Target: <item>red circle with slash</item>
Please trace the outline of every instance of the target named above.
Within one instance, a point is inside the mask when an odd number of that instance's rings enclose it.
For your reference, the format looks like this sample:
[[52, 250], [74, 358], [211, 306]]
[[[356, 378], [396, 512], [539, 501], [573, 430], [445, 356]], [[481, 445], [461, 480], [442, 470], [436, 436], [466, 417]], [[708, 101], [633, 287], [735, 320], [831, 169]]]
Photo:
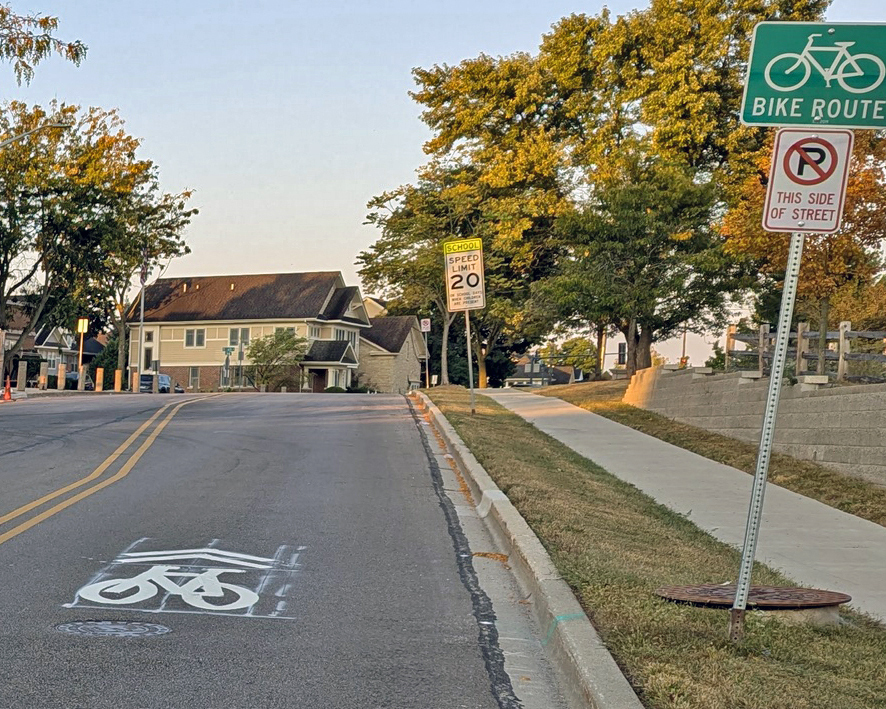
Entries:
[[[796, 142], [786, 151], [783, 161], [783, 166], [786, 174], [793, 183], [804, 185], [815, 185], [823, 182], [833, 175], [838, 165], [838, 156], [836, 148], [829, 142], [817, 137], [807, 137]], [[806, 149], [812, 146], [820, 146], [826, 151], [830, 158], [828, 167], [824, 168], [810, 156]], [[811, 177], [802, 177], [800, 173], [802, 173], [804, 164], [809, 166], [815, 174]], [[791, 161], [795, 156], [799, 158], [798, 165], [798, 171], [792, 168]]]

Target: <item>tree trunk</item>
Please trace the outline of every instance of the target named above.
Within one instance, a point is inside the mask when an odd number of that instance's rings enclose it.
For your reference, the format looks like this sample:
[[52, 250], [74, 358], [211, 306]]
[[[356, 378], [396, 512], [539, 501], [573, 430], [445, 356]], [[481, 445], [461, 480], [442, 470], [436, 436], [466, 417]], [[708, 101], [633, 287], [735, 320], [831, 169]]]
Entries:
[[636, 359], [637, 353], [637, 328], [635, 319], [631, 317], [627, 326], [621, 329], [622, 333], [625, 337], [626, 341], [626, 360], [625, 367], [627, 376], [630, 377], [637, 371], [637, 363]]
[[638, 337], [637, 342], [636, 367], [638, 371], [652, 366], [652, 356], [651, 352], [652, 346], [652, 331], [645, 327], [640, 330]]
[[448, 364], [448, 342], [451, 319], [450, 315], [443, 310], [441, 310], [443, 326], [440, 357], [440, 364], [441, 370], [440, 381], [441, 385], [449, 385]]
[[117, 327], [118, 345], [117, 369], [121, 370], [125, 382], [126, 378], [128, 341], [126, 325], [124, 321]]
[[829, 297], [826, 296], [820, 299], [820, 314], [818, 344], [818, 349], [817, 374], [822, 375], [826, 373], [826, 363], [825, 354], [827, 350], [827, 335], [829, 315]]
[[602, 325], [596, 325], [596, 332], [597, 353], [594, 369], [594, 380], [599, 381], [602, 377], [602, 373], [604, 365], [605, 351], [605, 338], [606, 328]]
[[479, 343], [472, 346], [476, 360], [478, 373], [476, 385], [478, 389], [484, 389], [488, 388], [488, 382], [486, 364], [486, 355], [485, 348]]

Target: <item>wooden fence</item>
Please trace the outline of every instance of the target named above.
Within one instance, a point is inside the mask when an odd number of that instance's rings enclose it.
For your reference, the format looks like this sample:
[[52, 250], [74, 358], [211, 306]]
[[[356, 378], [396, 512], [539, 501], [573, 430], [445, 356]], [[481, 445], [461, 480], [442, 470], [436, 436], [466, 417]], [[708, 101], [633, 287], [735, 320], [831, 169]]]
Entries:
[[[826, 363], [836, 363], [835, 377], [837, 381], [855, 380], [872, 381], [886, 381], [886, 331], [853, 331], [849, 321], [842, 321], [837, 331], [828, 331], [826, 335], [829, 346], [823, 353], [811, 349], [809, 344], [817, 344], [820, 334], [816, 331], [810, 331], [807, 323], [798, 323], [797, 331], [790, 334], [788, 356], [794, 363], [795, 375], [814, 374], [819, 357], [823, 354]], [[738, 333], [735, 325], [729, 326], [727, 332], [726, 355], [726, 369], [748, 369], [748, 360], [754, 359], [757, 371], [766, 372], [770, 367], [776, 333], [765, 324], [754, 334]], [[875, 374], [856, 375], [849, 372], [850, 362], [883, 363], [882, 371]], [[735, 350], [735, 342], [755, 345], [756, 349]], [[876, 351], [866, 352], [858, 349], [870, 349]], [[833, 349], [830, 343], [837, 343]], [[870, 343], [862, 347], [863, 342]]]

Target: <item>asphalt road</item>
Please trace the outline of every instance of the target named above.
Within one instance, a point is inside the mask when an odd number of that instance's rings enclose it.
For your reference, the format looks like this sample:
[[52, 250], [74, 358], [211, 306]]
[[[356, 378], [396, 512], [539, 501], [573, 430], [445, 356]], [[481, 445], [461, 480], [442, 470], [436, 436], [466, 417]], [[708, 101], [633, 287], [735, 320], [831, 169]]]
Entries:
[[187, 707], [438, 708], [559, 707], [561, 702], [547, 662], [512, 580], [499, 562], [472, 556], [492, 545], [469, 519], [471, 514], [433, 462], [440, 456], [401, 396], [257, 395], [201, 396], [126, 395], [69, 397], [0, 405], [0, 706], [5, 709], [54, 707], [123, 708]]

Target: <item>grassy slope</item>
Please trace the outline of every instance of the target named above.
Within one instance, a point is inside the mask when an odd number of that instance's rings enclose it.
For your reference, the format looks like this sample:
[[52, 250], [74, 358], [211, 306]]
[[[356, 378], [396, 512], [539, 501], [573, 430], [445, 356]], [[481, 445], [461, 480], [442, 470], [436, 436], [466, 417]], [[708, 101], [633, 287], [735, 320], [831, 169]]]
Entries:
[[[429, 393], [479, 460], [534, 529], [599, 630], [605, 642], [650, 709], [872, 709], [886, 708], [886, 629], [855, 614], [845, 613], [846, 624], [829, 628], [788, 625], [750, 612], [745, 642], [737, 647], [726, 641], [728, 612], [677, 605], [661, 600], [652, 593], [659, 585], [733, 582], [739, 563], [738, 552], [704, 533], [687, 520], [660, 505], [483, 396], [478, 397], [478, 414], [470, 417], [467, 392], [459, 387], [435, 388]], [[784, 584], [786, 579], [758, 564], [754, 577], [756, 584]]]
[[[534, 393], [558, 398], [703, 456], [753, 474], [756, 460], [757, 446], [679, 422], [651, 412], [621, 403], [627, 381], [608, 381], [549, 387]], [[788, 489], [864, 519], [886, 526], [886, 489], [864, 480], [851, 477], [812, 462], [795, 459], [781, 454], [773, 454], [770, 465], [769, 481]]]

